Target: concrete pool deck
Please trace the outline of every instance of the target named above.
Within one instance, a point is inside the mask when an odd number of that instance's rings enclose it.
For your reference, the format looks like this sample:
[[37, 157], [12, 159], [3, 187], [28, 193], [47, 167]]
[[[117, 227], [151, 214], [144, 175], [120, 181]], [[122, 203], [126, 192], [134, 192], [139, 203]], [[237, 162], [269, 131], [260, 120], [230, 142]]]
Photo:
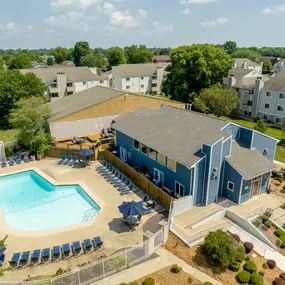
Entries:
[[85, 168], [74, 168], [67, 166], [57, 164], [58, 159], [52, 159], [48, 158], [41, 161], [30, 162], [26, 164], [15, 165], [0, 169], [0, 176], [27, 170], [34, 170], [54, 184], [79, 184], [86, 192], [101, 208], [100, 213], [90, 221], [79, 224], [52, 230], [36, 232], [25, 232], [10, 228], [6, 223], [0, 213], [0, 239], [8, 235], [6, 242], [7, 246], [5, 262], [7, 262], [15, 252], [31, 251], [35, 249], [41, 249], [75, 241], [82, 241], [87, 238], [92, 238], [99, 235], [104, 242], [104, 248], [98, 252], [80, 255], [76, 258], [72, 258], [62, 261], [34, 267], [29, 267], [6, 272], [0, 280], [12, 281], [17, 280], [23, 280], [29, 276], [48, 275], [53, 274], [60, 268], [65, 269], [74, 267], [85, 262], [91, 262], [103, 255], [107, 255], [124, 248], [130, 247], [143, 241], [143, 225], [148, 219], [158, 213], [155, 211], [142, 217], [142, 224], [134, 231], [130, 231], [121, 221], [122, 217], [117, 208], [123, 201], [129, 201], [133, 200], [138, 201], [142, 199], [144, 195], [142, 191], [121, 196], [117, 190], [100, 175], [95, 169], [99, 162], [94, 162], [89, 166]]

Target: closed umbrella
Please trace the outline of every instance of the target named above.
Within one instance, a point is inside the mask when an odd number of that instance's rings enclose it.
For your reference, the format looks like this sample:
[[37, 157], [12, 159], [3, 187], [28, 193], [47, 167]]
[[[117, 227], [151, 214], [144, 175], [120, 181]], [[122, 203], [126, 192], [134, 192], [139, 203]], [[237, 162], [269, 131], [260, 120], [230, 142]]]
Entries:
[[134, 201], [130, 201], [132, 202], [124, 202], [119, 206], [118, 206], [120, 213], [124, 215], [125, 216], [137, 216], [142, 214], [143, 213], [143, 209], [141, 205]]

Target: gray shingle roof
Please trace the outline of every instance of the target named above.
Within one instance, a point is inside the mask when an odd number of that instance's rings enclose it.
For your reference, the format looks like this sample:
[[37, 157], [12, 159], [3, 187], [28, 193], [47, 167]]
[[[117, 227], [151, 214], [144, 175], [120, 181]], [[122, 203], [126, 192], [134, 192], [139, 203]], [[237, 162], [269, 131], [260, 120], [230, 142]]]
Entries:
[[154, 55], [152, 59], [154, 62], [154, 60], [158, 62], [161, 61], [169, 62], [170, 60], [170, 56], [168, 55], [155, 55], [155, 57]]
[[129, 77], [136, 76], [150, 76], [156, 71], [157, 67], [161, 67], [165, 68], [170, 64], [168, 63], [149, 63], [145, 64], [124, 64], [117, 66], [113, 66], [112, 69], [114, 72], [118, 72], [122, 77], [131, 76]]
[[145, 108], [140, 109], [135, 112], [123, 114], [116, 118], [113, 127], [117, 130], [143, 143], [161, 153], [187, 166], [191, 166], [201, 158], [201, 151], [202, 143], [212, 144], [216, 142], [222, 137], [226, 138], [230, 134], [220, 131], [229, 122], [200, 114], [163, 105], [161, 109], [157, 110], [152, 110]]
[[45, 83], [47, 84], [52, 83], [53, 83], [55, 79], [56, 81], [57, 73], [65, 73], [67, 77], [67, 82], [78, 82], [83, 81], [102, 80], [106, 80], [107, 78], [106, 76], [102, 76], [92, 73], [88, 67], [48, 67], [50, 68], [42, 69], [24, 69], [20, 70], [23, 74], [28, 73], [33, 73]]
[[247, 58], [236, 58], [234, 59], [238, 66], [239, 67], [243, 67], [245, 61], [247, 64], [247, 66], [260, 66], [260, 64], [258, 63], [256, 63], [252, 61]]
[[264, 156], [257, 150], [251, 150], [236, 142], [233, 142], [232, 145], [231, 156], [226, 158], [226, 159], [243, 177], [247, 180], [273, 170], [277, 167], [275, 164]]
[[271, 78], [269, 79], [271, 80], [266, 81], [264, 85], [264, 88], [268, 90], [283, 91], [285, 91], [285, 71], [283, 71], [279, 73]]

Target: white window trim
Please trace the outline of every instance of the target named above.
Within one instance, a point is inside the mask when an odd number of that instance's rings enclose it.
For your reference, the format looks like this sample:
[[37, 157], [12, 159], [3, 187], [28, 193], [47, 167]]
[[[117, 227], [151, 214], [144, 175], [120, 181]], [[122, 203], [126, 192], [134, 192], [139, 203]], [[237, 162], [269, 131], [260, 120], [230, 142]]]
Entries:
[[[276, 107], [276, 111], [279, 112], [284, 112], [284, 107], [283, 105], [277, 105]], [[282, 111], [278, 110], [278, 107], [282, 107], [283, 109]]]
[[[180, 197], [183, 197], [185, 196], [185, 186], [177, 181], [175, 179], [174, 188], [175, 193], [180, 195]], [[178, 194], [176, 191], [176, 183], [180, 185], [179, 187], [179, 189], [181, 185], [183, 188], [183, 195], [181, 196], [179, 192]]]
[[[271, 103], [266, 102], [266, 103], [264, 103], [264, 109], [268, 109], [270, 108], [270, 104]], [[269, 107], [267, 108], [265, 107], [267, 103], [269, 105]]]
[[177, 161], [173, 159], [169, 158], [175, 162], [175, 170], [171, 168], [169, 168], [168, 163], [169, 156], [168, 158], [167, 156], [167, 168], [172, 171], [176, 173], [177, 165]]
[[[133, 138], [133, 147], [135, 150], [140, 151], [140, 142], [138, 140], [134, 139]], [[134, 142], [137, 141], [138, 143], [138, 148], [135, 147], [135, 143]]]
[[285, 93], [283, 92], [279, 92], [278, 97], [278, 99], [284, 100], [285, 98], [280, 98], [280, 94], [284, 94], [285, 96]]
[[[270, 91], [266, 91], [265, 97], [271, 98], [272, 96], [272, 92]], [[270, 96], [267, 96], [267, 92], [271, 93], [270, 94]]]
[[[278, 124], [282, 125], [283, 123], [283, 118], [277, 117], [276, 116], [275, 121], [275, 123]], [[278, 123], [276, 120], [276, 119], [280, 119], [281, 121], [281, 123]]]
[[164, 155], [165, 159], [165, 163], [164, 164], [159, 161], [159, 152], [157, 152], [157, 162], [162, 165], [165, 166], [166, 166], [166, 155], [165, 155], [161, 153], [160, 154]]
[[[229, 181], [228, 181], [227, 185], [227, 189], [232, 192], [234, 192], [234, 186], [235, 186], [233, 182]], [[233, 186], [233, 190], [232, 191], [229, 187], [230, 182]]]

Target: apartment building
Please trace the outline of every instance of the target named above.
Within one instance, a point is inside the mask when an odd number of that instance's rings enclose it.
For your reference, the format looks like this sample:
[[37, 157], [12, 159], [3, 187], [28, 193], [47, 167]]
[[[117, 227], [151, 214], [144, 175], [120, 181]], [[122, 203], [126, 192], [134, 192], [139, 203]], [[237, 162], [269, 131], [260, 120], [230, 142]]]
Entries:
[[96, 74], [96, 69], [90, 69], [87, 67], [49, 67], [51, 68], [31, 69], [25, 69], [19, 70], [24, 74], [29, 73], [33, 73], [47, 85], [47, 91], [46, 95], [49, 100], [55, 100], [87, 89], [98, 85], [102, 86], [109, 87], [109, 75], [100, 75]]
[[259, 64], [252, 61], [246, 58], [235, 58], [235, 60], [233, 64], [233, 68], [237, 68], [242, 69], [256, 70], [257, 72], [262, 73], [263, 66], [263, 62], [259, 63]]
[[170, 64], [168, 63], [161, 63], [157, 64], [153, 63], [147, 64], [125, 64], [113, 67], [112, 68], [112, 87], [117, 89], [136, 93], [145, 94], [150, 94], [157, 95], [161, 94], [161, 90], [163, 81], [166, 74], [165, 68]]

